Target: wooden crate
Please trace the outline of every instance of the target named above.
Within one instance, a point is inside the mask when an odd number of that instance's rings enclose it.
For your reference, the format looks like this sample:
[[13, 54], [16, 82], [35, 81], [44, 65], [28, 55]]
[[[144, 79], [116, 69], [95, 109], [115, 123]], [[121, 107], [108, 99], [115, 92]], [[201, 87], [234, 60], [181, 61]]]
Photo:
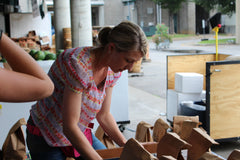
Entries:
[[217, 139], [226, 139], [235, 138], [240, 136], [240, 127], [238, 123], [240, 120], [240, 69], [240, 61], [225, 61], [225, 58], [229, 56], [225, 54], [219, 54], [219, 61], [215, 61], [215, 54], [200, 54], [196, 55], [172, 55], [167, 57], [167, 89], [174, 89], [175, 82], [175, 72], [194, 72], [199, 73], [204, 75], [204, 80], [203, 89], [206, 90], [206, 129], [208, 133], [212, 138]]
[[[193, 72], [205, 75], [206, 73], [206, 62], [213, 61], [215, 61], [215, 54], [202, 54], [192, 55], [188, 54], [188, 55], [172, 55], [167, 57], [167, 89], [174, 89], [175, 81], [175, 73], [178, 72]], [[219, 60], [223, 60], [230, 55], [220, 54], [219, 55]], [[205, 77], [204, 79], [204, 83], [203, 88], [206, 89], [205, 86]]]

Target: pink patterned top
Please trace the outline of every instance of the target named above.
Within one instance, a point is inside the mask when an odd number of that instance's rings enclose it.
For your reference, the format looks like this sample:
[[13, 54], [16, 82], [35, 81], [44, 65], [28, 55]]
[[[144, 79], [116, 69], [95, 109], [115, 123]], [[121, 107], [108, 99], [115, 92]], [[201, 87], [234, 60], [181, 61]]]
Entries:
[[30, 113], [33, 120], [35, 124], [40, 130], [43, 136], [47, 142], [50, 146], [72, 146], [68, 139], [64, 136], [62, 126], [62, 115], [61, 113], [63, 97], [63, 92], [65, 87], [68, 87], [72, 90], [77, 93], [82, 93], [81, 108], [80, 118], [78, 125], [80, 129], [84, 132], [90, 122], [94, 119], [96, 115], [99, 111], [106, 95], [105, 90], [108, 87], [114, 86], [116, 82], [120, 77], [122, 73], [114, 73], [108, 66], [108, 71], [105, 83], [103, 89], [101, 90], [98, 89], [93, 79], [92, 64], [92, 59], [90, 55], [90, 47], [86, 47], [82, 48], [77, 48], [69, 49], [59, 55], [59, 56], [52, 66], [48, 74], [54, 83], [55, 87], [54, 93], [49, 97], [39, 101], [32, 106]]

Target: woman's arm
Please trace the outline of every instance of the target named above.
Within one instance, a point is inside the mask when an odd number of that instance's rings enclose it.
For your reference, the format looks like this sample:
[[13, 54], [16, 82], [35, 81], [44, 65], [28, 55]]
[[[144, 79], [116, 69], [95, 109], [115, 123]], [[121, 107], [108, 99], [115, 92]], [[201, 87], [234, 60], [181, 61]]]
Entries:
[[5, 58], [12, 69], [12, 71], [0, 68], [0, 101], [11, 102], [21, 102], [38, 100], [46, 97], [52, 94], [54, 87], [53, 83], [48, 76], [32, 57], [25, 51], [14, 42], [10, 38], [3, 33], [0, 42], [0, 51], [1, 55]]
[[124, 146], [124, 145], [127, 141], [123, 135], [120, 131], [114, 118], [110, 112], [111, 100], [112, 95], [112, 91], [113, 87], [111, 87], [106, 89], [106, 96], [101, 109], [97, 115], [97, 117], [96, 117], [100, 125], [108, 136], [115, 142], [120, 146]]
[[63, 116], [63, 131], [66, 136], [79, 153], [85, 158], [91, 160], [103, 160], [93, 148], [85, 136], [83, 132], [79, 129], [78, 125], [81, 109], [81, 101], [82, 95], [74, 92], [67, 87], [66, 87], [64, 91], [63, 106], [62, 114]]

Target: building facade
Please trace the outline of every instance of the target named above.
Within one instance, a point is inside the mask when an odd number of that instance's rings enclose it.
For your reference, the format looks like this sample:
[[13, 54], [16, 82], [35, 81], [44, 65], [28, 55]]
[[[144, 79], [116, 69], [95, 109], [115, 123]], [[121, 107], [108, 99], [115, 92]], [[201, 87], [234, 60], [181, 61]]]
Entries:
[[[170, 17], [168, 9], [162, 9], [160, 5], [155, 4], [152, 0], [91, 0], [92, 26], [113, 26], [119, 23], [123, 20], [129, 20], [134, 22], [141, 26], [147, 35], [150, 36], [155, 33], [155, 28], [156, 24], [163, 23], [167, 26], [173, 28], [173, 33], [186, 34], [200, 34], [212, 32], [207, 21], [212, 14], [207, 12], [201, 7], [197, 5], [191, 1], [182, 3], [182, 7], [173, 17], [173, 23], [170, 23], [172, 19]], [[221, 32], [235, 34], [235, 14], [231, 17], [224, 15], [222, 17], [222, 28]], [[12, 7], [12, 11], [27, 12], [32, 12], [31, 0], [14, 0], [14, 4], [9, 4], [11, 10], [11, 5], [16, 5]], [[54, 7], [53, 0], [45, 0], [46, 3], [50, 12], [52, 12]], [[4, 12], [4, 4], [0, 4], [3, 12]]]
[[[130, 20], [136, 23], [141, 26], [147, 35], [148, 36], [152, 36], [155, 32], [155, 26], [160, 23], [164, 23], [165, 25], [170, 26], [169, 10], [163, 9], [158, 5], [151, 0], [104, 0], [101, 6], [92, 5], [93, 26], [111, 25], [115, 25], [124, 20]], [[182, 8], [178, 13], [174, 15], [174, 24], [173, 28], [175, 33], [194, 34], [196, 33], [196, 23], [195, 16], [191, 16], [196, 14], [196, 5], [192, 2], [182, 4]], [[104, 13], [104, 18], [97, 20], [97, 17], [101, 17]]]

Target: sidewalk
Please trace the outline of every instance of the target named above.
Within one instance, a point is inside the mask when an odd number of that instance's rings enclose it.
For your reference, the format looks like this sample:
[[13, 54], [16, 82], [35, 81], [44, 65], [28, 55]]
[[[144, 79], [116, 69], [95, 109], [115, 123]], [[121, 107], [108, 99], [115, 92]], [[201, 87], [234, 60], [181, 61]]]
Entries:
[[[180, 40], [176, 39], [172, 41], [174, 42], [170, 44], [170, 50], [179, 49], [183, 49], [200, 50], [206, 53], [216, 53], [216, 46], [214, 45], [199, 45], [198, 42], [201, 42], [201, 39], [206, 38], [210, 40], [215, 40], [214, 37], [214, 35], [208, 35], [204, 36], [200, 35], [202, 36], [198, 36], [182, 39]], [[239, 55], [240, 55], [240, 45], [235, 44], [231, 44], [225, 45], [219, 44], [218, 47], [218, 52], [222, 54]], [[234, 36], [218, 36], [218, 39], [229, 38], [234, 38]]]
[[[130, 124], [126, 125], [126, 130], [122, 133], [128, 138], [135, 137], [135, 132], [137, 125], [140, 121], [144, 121], [154, 125], [154, 122], [159, 118], [166, 120], [166, 56], [171, 55], [182, 54], [180, 53], [172, 52], [172, 50], [200, 50], [206, 53], [215, 53], [216, 47], [214, 46], [202, 46], [196, 45], [199, 40], [200, 42], [202, 37], [195, 37], [193, 38], [173, 41], [170, 45], [169, 51], [156, 50], [154, 43], [150, 42], [150, 57], [151, 61], [142, 63], [143, 76], [129, 77], [128, 81], [129, 85], [129, 114]], [[227, 158], [231, 152], [235, 149], [240, 149], [240, 141], [231, 141], [227, 142], [222, 142], [219, 146], [215, 146], [211, 149], [219, 155], [225, 158]], [[219, 53], [234, 55], [240, 55], [240, 45], [219, 45]]]

